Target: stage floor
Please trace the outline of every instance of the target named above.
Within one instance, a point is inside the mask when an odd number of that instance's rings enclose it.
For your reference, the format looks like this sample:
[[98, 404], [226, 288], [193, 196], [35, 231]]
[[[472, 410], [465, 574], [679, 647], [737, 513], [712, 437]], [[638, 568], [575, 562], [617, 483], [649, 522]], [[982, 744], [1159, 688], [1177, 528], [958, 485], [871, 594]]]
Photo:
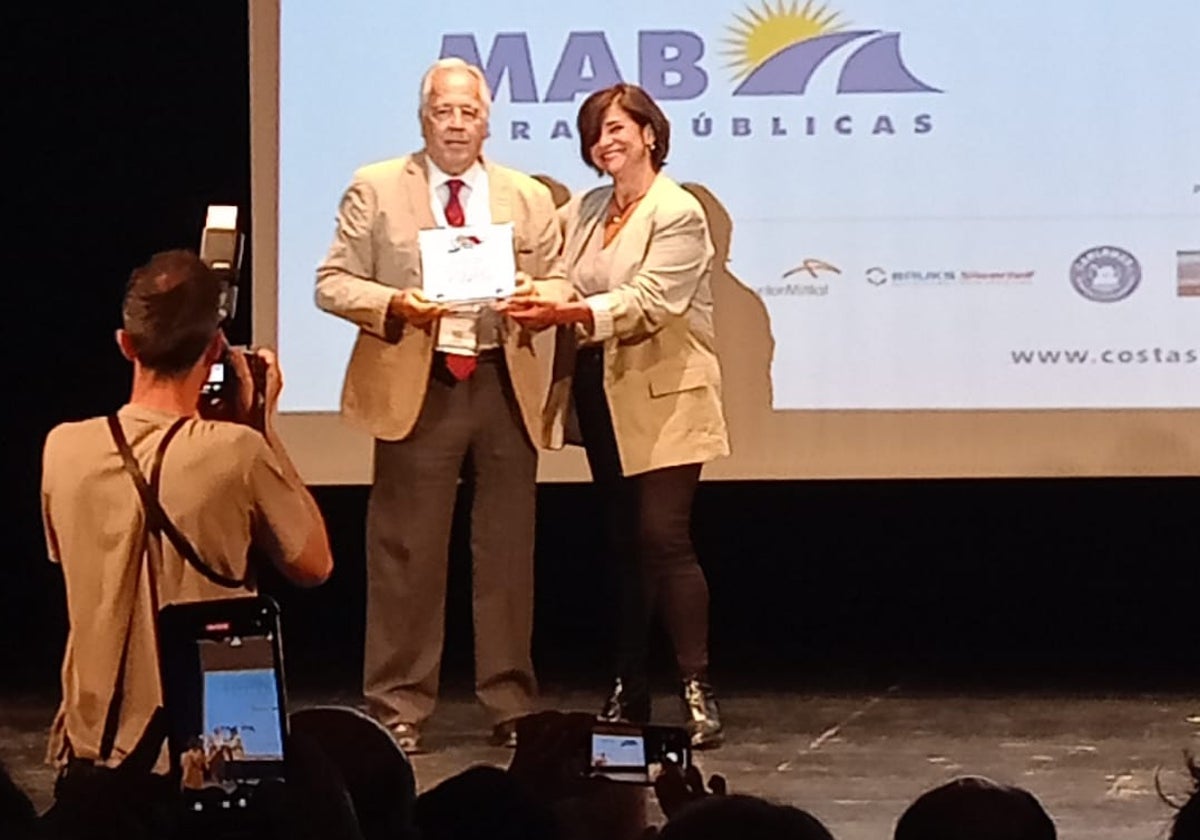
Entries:
[[[721, 697], [729, 735], [727, 746], [699, 757], [704, 772], [726, 775], [731, 791], [751, 793], [806, 808], [823, 820], [840, 840], [885, 840], [905, 807], [922, 792], [960, 774], [976, 774], [1027, 788], [1047, 807], [1063, 840], [1108, 840], [1159, 837], [1172, 813], [1155, 792], [1155, 772], [1168, 793], [1184, 792], [1183, 749], [1200, 753], [1200, 698], [1181, 695], [1075, 696], [1071, 695], [912, 693], [899, 688], [880, 693], [815, 694], [754, 691], [732, 692]], [[460, 691], [445, 699], [425, 731], [429, 753], [413, 758], [419, 785], [425, 789], [475, 763], [507, 763], [507, 751], [486, 746], [487, 721], [470, 696]], [[46, 697], [0, 696], [0, 758], [41, 808], [49, 802], [53, 774], [42, 763], [44, 731], [53, 714], [53, 701]], [[598, 697], [573, 689], [549, 690], [546, 705], [564, 709], [592, 709]], [[326, 694], [292, 698], [294, 707], [333, 702], [353, 704], [356, 698]], [[677, 722], [678, 706], [672, 697], [656, 698], [656, 721]]]

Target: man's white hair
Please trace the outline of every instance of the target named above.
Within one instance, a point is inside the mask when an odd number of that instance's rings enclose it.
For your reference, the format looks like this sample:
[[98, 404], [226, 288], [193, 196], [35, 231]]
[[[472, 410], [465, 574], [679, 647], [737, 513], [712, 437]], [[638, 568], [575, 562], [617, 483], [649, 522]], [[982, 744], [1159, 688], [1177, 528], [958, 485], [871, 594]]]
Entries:
[[437, 60], [426, 72], [421, 79], [420, 94], [419, 116], [425, 116], [436, 76], [447, 71], [463, 71], [474, 77], [478, 84], [479, 98], [482, 106], [483, 118], [487, 119], [490, 113], [491, 101], [491, 93], [485, 75], [480, 68], [458, 57], [450, 57]]

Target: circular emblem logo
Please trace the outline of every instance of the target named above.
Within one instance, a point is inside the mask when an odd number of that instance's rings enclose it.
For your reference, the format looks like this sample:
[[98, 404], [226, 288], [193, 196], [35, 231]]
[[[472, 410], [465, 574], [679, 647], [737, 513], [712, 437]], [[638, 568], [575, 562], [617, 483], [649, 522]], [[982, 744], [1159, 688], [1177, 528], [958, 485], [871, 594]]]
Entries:
[[869, 284], [877, 286], [883, 285], [887, 280], [887, 272], [882, 268], [877, 266], [866, 269], [866, 279]]
[[1083, 296], [1096, 302], [1115, 302], [1128, 297], [1139, 285], [1141, 278], [1140, 264], [1132, 254], [1120, 248], [1109, 246], [1103, 246], [1090, 249], [1081, 254], [1072, 264], [1070, 276], [1072, 285]]

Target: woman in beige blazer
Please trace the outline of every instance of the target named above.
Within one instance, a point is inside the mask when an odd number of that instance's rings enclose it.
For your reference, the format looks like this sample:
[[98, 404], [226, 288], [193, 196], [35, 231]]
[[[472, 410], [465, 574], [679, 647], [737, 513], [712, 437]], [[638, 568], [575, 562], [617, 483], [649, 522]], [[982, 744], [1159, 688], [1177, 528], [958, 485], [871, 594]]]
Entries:
[[728, 439], [720, 398], [720, 368], [715, 354], [710, 276], [713, 250], [703, 209], [693, 196], [661, 173], [669, 148], [670, 128], [664, 113], [640, 87], [622, 84], [593, 93], [582, 105], [577, 120], [583, 160], [613, 182], [574, 198], [564, 209], [564, 263], [577, 295], [571, 302], [526, 301], [509, 312], [528, 326], [573, 325], [578, 336], [571, 393], [593, 477], [604, 499], [610, 548], [620, 581], [615, 686], [601, 717], [645, 721], [651, 716], [646, 663], [650, 620], [660, 615], [675, 646], [688, 725], [694, 747], [717, 746], [723, 737], [719, 711], [708, 677], [708, 587], [690, 539], [690, 510], [703, 463], [728, 453]]

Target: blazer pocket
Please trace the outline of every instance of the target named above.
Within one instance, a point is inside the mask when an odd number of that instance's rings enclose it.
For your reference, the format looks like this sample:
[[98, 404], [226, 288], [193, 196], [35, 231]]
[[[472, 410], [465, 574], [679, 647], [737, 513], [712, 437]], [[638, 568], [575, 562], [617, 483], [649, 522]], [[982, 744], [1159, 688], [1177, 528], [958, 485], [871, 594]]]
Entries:
[[706, 368], [697, 366], [689, 367], [673, 367], [651, 371], [648, 375], [649, 389], [652, 397], [658, 397], [704, 387], [711, 383], [710, 373]]

